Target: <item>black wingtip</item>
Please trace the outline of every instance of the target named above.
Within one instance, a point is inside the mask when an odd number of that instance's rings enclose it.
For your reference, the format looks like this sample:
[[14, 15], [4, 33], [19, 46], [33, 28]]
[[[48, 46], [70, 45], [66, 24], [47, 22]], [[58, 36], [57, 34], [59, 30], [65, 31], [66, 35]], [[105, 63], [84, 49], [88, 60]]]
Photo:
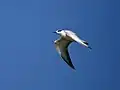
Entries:
[[71, 68], [74, 70], [76, 70], [76, 69], [72, 63], [73, 62], [69, 63], [65, 61], [69, 66]]
[[76, 70], [74, 66], [69, 66], [74, 70]]
[[73, 62], [68, 62], [70, 63], [66, 63], [74, 70], [76, 70], [73, 64], [71, 63]]
[[[64, 57], [64, 54], [63, 55], [61, 55], [62, 59], [69, 65], [69, 67], [71, 67], [72, 69], [76, 70], [74, 66], [72, 63], [71, 59], [70, 58], [68, 51], [66, 51], [66, 56]], [[67, 57], [66, 57], [67, 56]]]
[[70, 67], [74, 70], [76, 70], [70, 59], [69, 58], [69, 62], [67, 62], [63, 57], [64, 60], [69, 66]]

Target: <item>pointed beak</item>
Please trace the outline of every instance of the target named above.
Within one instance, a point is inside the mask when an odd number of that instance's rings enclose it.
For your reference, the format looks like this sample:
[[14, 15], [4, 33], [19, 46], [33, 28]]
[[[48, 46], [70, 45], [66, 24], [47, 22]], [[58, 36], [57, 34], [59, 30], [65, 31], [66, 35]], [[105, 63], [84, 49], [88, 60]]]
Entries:
[[52, 32], [55, 33], [57, 32]]

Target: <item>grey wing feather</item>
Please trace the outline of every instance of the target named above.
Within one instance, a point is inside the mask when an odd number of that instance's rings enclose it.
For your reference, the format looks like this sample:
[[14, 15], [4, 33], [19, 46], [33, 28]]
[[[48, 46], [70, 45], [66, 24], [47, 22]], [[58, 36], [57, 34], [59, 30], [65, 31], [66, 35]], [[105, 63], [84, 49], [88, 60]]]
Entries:
[[72, 68], [75, 69], [74, 65], [73, 65], [69, 55], [68, 50], [63, 51], [67, 54], [62, 53], [64, 54], [61, 54], [61, 56], [66, 63]]
[[68, 45], [73, 41], [69, 41], [63, 38], [61, 38], [57, 40], [56, 39], [55, 44], [56, 48], [58, 52], [61, 56], [64, 61], [72, 68], [75, 69], [70, 58], [67, 47], [68, 47]]

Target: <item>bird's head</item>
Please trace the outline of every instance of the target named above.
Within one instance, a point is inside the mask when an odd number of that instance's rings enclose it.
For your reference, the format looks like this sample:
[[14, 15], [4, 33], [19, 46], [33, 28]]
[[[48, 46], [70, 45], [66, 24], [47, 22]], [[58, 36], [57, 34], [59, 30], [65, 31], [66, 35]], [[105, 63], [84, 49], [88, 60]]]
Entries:
[[61, 36], [65, 36], [66, 34], [64, 30], [63, 29], [59, 29], [56, 31], [52, 33], [55, 33]]

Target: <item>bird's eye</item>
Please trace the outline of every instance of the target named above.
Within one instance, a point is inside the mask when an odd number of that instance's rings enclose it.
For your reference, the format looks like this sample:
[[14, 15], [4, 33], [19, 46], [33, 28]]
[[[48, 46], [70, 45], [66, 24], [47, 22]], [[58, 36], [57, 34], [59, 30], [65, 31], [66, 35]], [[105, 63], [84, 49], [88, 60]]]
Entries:
[[58, 30], [58, 32], [61, 32], [63, 30]]

